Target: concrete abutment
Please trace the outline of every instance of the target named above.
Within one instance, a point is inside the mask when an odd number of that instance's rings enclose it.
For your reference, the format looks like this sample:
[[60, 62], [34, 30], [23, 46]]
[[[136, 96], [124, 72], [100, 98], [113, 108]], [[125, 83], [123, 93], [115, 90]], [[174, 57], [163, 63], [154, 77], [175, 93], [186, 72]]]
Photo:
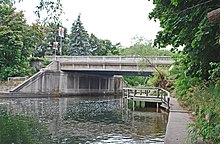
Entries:
[[124, 83], [122, 77], [118, 76], [93, 75], [68, 72], [64, 72], [56, 69], [57, 70], [51, 70], [45, 69], [47, 70], [40, 71], [30, 78], [11, 91], [11, 93], [25, 93], [36, 94], [40, 94], [67, 95], [73, 95], [94, 94], [102, 94], [113, 93], [121, 91], [124, 85]]

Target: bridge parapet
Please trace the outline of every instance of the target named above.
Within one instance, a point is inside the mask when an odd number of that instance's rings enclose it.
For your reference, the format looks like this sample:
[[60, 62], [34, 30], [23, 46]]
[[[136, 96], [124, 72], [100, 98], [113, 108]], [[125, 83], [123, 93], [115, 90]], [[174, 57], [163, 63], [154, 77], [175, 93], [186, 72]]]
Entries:
[[143, 57], [121, 56], [57, 56], [56, 58], [51, 56], [46, 57], [51, 61], [54, 60], [59, 61], [60, 63], [61, 70], [66, 71], [77, 71], [77, 72], [81, 71], [85, 71], [108, 72], [112, 74], [116, 74], [116, 75], [128, 73], [139, 73], [139, 72], [148, 74], [153, 72], [154, 68], [150, 65], [152, 64], [155, 66], [161, 65], [164, 66], [169, 65], [173, 63], [173, 60], [169, 57], [165, 56], [159, 57], [149, 57], [141, 58]]
[[71, 62], [76, 63], [74, 62], [81, 63], [79, 62], [94, 63], [139, 63], [144, 61], [142, 60], [148, 59], [151, 63], [166, 64], [170, 64], [174, 62], [170, 56], [162, 56], [158, 57], [158, 56], [147, 57], [141, 58], [143, 57], [124, 56], [56, 56], [56, 58], [53, 56], [48, 56], [45, 58], [47, 58], [52, 61], [57, 60], [55, 61], [66, 62]]

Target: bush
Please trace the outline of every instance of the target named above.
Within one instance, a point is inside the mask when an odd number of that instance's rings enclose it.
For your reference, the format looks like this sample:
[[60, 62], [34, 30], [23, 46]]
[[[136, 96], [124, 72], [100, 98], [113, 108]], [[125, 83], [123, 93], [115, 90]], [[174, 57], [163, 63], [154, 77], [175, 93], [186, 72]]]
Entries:
[[134, 87], [139, 86], [141, 86], [139, 85], [144, 86], [148, 78], [149, 77], [141, 76], [125, 76], [123, 77], [125, 81], [126, 81], [129, 86]]
[[196, 116], [196, 120], [194, 124], [190, 125], [191, 130], [190, 131], [190, 136], [194, 138], [194, 142], [196, 142], [199, 136], [200, 137], [201, 137], [203, 142], [216, 143], [220, 143], [220, 104], [219, 106], [220, 100], [220, 89], [219, 85], [220, 81], [218, 81], [214, 83], [203, 83], [197, 86], [193, 87], [193, 92], [192, 90], [191, 94], [187, 94], [186, 96], [188, 100], [189, 107], [195, 112]]

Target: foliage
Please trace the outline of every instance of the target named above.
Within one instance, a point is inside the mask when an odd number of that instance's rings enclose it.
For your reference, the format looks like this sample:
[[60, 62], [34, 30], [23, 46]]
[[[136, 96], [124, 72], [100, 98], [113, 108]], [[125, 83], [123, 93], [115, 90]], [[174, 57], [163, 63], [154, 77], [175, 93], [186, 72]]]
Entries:
[[89, 35], [86, 30], [85, 30], [83, 25], [80, 19], [81, 16], [79, 14], [77, 19], [72, 25], [70, 37], [69, 49], [68, 50], [69, 54], [72, 55], [78, 56], [83, 55], [91, 55], [92, 51], [91, 46], [89, 42]]
[[100, 56], [111, 55], [117, 55], [119, 54], [119, 50], [120, 44], [111, 44], [113, 43], [109, 40], [103, 40], [98, 38], [93, 34], [89, 35], [85, 29], [84, 30], [83, 24], [80, 19], [80, 15], [79, 15], [76, 21], [73, 23], [70, 36], [69, 37], [69, 44], [68, 53], [70, 55], [74, 55], [78, 56], [83, 55], [96, 55]]
[[59, 55], [60, 55], [60, 38], [58, 34], [58, 31], [59, 27], [65, 28], [64, 29], [64, 38], [62, 38], [62, 55], [66, 55], [67, 54], [67, 50], [69, 41], [69, 37], [67, 33], [67, 28], [63, 27], [62, 25], [58, 25], [54, 23], [49, 23], [45, 26], [41, 26], [45, 34], [44, 39], [43, 38], [44, 43], [43, 45], [39, 45], [36, 50], [37, 54], [33, 56], [40, 57], [44, 57], [46, 55], [51, 55], [55, 54], [55, 49], [53, 47], [53, 42], [58, 42], [58, 45], [56, 50], [56, 54]]
[[143, 86], [145, 86], [146, 82], [148, 78], [149, 77], [141, 76], [123, 76], [124, 79], [130, 87]]
[[[39, 0], [39, 4], [36, 6], [36, 10], [33, 12], [39, 17], [37, 18], [41, 18], [42, 16], [41, 12], [42, 13], [46, 12], [47, 14], [47, 16], [42, 18], [44, 19], [41, 21], [46, 25], [48, 23], [52, 22], [56, 24], [61, 24], [60, 18], [63, 13], [63, 7], [61, 1], [62, 0]], [[4, 5], [10, 5], [10, 6], [14, 5], [18, 2], [22, 2], [24, 0], [0, 0], [0, 6], [1, 4]]]
[[211, 81], [204, 82], [201, 78], [193, 77], [186, 72], [187, 66], [184, 59], [188, 57], [182, 54], [178, 54], [174, 61], [176, 61], [174, 67], [171, 72], [174, 78], [175, 90], [176, 94], [178, 98], [182, 103], [190, 108], [196, 115], [196, 119], [194, 123], [190, 125], [189, 134], [190, 137], [193, 141], [193, 143], [197, 143], [198, 138], [200, 138], [206, 143], [219, 143], [220, 139], [219, 135], [220, 133], [219, 129], [220, 123], [219, 119], [220, 111], [219, 103], [220, 101], [220, 88], [219, 86], [220, 82], [218, 77], [219, 69], [218, 64], [211, 64], [213, 67], [212, 71], [210, 71], [211, 75]]
[[[25, 41], [25, 46], [27, 42], [31, 44], [26, 46], [32, 48], [31, 53], [32, 56], [44, 56], [46, 49], [46, 45], [47, 45], [45, 41], [44, 40], [44, 39], [46, 35], [44, 27], [39, 23], [35, 23], [37, 24], [32, 24], [32, 25], [27, 27], [28, 29], [28, 33], [25, 34], [28, 35], [28, 36]], [[26, 56], [28, 57], [31, 55]]]
[[29, 67], [28, 57], [30, 56], [32, 49], [33, 44], [32, 41], [29, 41], [31, 38], [29, 27], [26, 25], [26, 21], [24, 20], [24, 16], [22, 12], [15, 12], [15, 9], [11, 6], [4, 5], [0, 5], [0, 58], [0, 67], [1, 79], [5, 79], [9, 76], [15, 76], [20, 75], [22, 76], [34, 72], [34, 69], [30, 68]]
[[211, 80], [215, 80], [220, 78], [220, 62], [216, 63], [210, 63], [210, 65], [212, 69], [209, 71], [210, 75], [209, 79]]
[[61, 18], [60, 18], [63, 13], [64, 13], [63, 11], [63, 7], [61, 1], [62, 0], [39, 0], [39, 5], [36, 6], [35, 14], [40, 18], [41, 16], [42, 18], [42, 14], [40, 13], [46, 12], [47, 14], [47, 16], [43, 18], [43, 21], [42, 21], [46, 26], [49, 23], [55, 23], [53, 24], [57, 25], [61, 24]]
[[122, 55], [139, 56], [143, 56], [141, 57], [148, 56], [170, 56], [173, 54], [170, 51], [166, 50], [160, 50], [157, 48], [152, 46], [152, 42], [141, 37], [135, 37], [134, 40], [135, 41], [133, 45], [131, 47], [127, 48], [121, 49], [120, 54]]
[[220, 81], [216, 81], [215, 84], [211, 83], [199, 83], [201, 84], [190, 88], [192, 92], [187, 94], [185, 100], [187, 100], [188, 104], [192, 110], [196, 113], [196, 119], [194, 124], [191, 124], [190, 128], [190, 132], [191, 138], [193, 135], [194, 141], [195, 143], [200, 136], [204, 142], [209, 143], [220, 143], [220, 120], [219, 122], [220, 116], [220, 108], [219, 104], [220, 100], [219, 94], [220, 96], [220, 86], [219, 88]]
[[174, 54], [173, 60], [174, 58], [175, 62], [171, 71], [172, 79], [174, 79], [174, 83], [175, 89], [176, 94], [180, 100], [183, 100], [185, 95], [190, 91], [191, 86], [195, 86], [197, 84], [201, 82], [201, 78], [193, 77], [186, 72], [188, 68], [188, 63], [186, 63], [186, 56], [184, 54], [180, 53], [175, 55]]
[[220, 28], [218, 23], [208, 23], [207, 13], [211, 11], [220, 7], [220, 4], [218, 0], [214, 0], [210, 1], [202, 0], [193, 1], [191, 0], [187, 1], [181, 0], [165, 0], [163, 1], [153, 0], [155, 7], [149, 15], [150, 19], [159, 19], [160, 25], [163, 29], [160, 31], [158, 33], [154, 44], [160, 47], [164, 47], [169, 45], [173, 45], [173, 51], [177, 50], [178, 46], [184, 46], [183, 52], [186, 57], [184, 62], [187, 63], [188, 67], [185, 72], [189, 74], [193, 77], [200, 76], [204, 79], [208, 79], [209, 75], [208, 71], [211, 69], [209, 63], [214, 62], [220, 61], [219, 46]]
[[90, 43], [92, 51], [92, 55], [104, 56], [109, 55], [119, 55], [119, 51], [120, 43], [114, 45], [110, 40], [103, 40], [99, 39], [93, 34], [91, 34], [90, 37]]
[[0, 128], [1, 126], [0, 133], [0, 143], [5, 143], [3, 144], [9, 143], [7, 144], [12, 143], [17, 144], [24, 143], [33, 144], [38, 143], [40, 144], [47, 143], [50, 141], [48, 140], [49, 136], [45, 134], [47, 134], [45, 129], [41, 126], [31, 117], [24, 116], [20, 115], [13, 115], [6, 111], [2, 109], [1, 108], [0, 115]]
[[159, 86], [161, 82], [161, 75], [165, 78], [163, 79], [168, 79], [168, 71], [166, 69], [168, 68], [158, 67], [157, 70], [159, 71], [156, 71], [150, 76], [148, 82], [147, 80], [147, 85], [150, 86], [152, 86], [159, 87]]

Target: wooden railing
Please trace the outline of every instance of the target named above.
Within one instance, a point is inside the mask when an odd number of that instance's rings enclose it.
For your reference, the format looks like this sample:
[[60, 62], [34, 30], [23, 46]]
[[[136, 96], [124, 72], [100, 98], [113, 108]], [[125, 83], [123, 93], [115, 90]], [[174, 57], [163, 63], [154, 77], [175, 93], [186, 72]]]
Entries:
[[123, 97], [129, 100], [130, 99], [134, 101], [141, 101], [155, 103], [161, 103], [165, 105], [168, 110], [170, 107], [170, 93], [166, 90], [162, 88], [156, 87], [145, 87], [141, 88], [135, 87], [137, 88], [123, 88]]

